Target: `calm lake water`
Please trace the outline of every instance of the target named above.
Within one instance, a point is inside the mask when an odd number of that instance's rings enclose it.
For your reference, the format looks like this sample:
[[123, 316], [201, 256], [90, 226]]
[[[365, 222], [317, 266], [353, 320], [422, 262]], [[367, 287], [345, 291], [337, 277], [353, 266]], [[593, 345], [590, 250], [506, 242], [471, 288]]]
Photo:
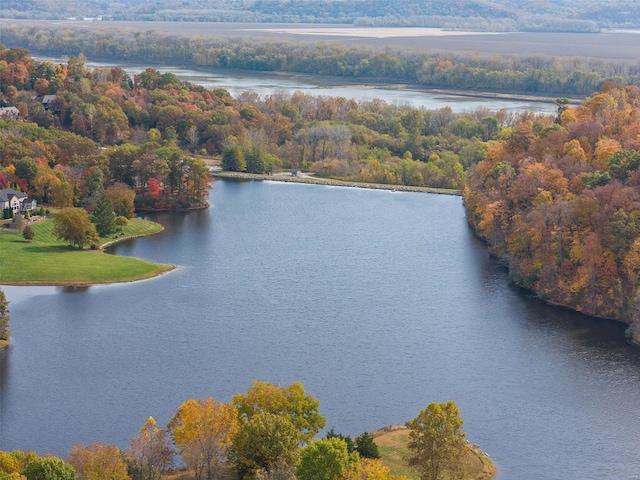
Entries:
[[507, 273], [488, 257], [485, 247], [467, 229], [461, 197], [265, 182], [214, 182], [208, 210], [155, 217], [167, 228], [162, 234], [116, 246], [117, 253], [181, 266], [175, 271], [153, 280], [75, 290], [55, 287], [4, 287], [11, 304], [12, 346], [0, 355], [0, 450], [29, 449], [65, 456], [74, 443], [106, 442], [125, 448], [150, 414], [165, 425], [183, 400], [211, 396], [226, 402], [235, 393], [245, 392], [253, 378], [285, 384], [298, 380], [319, 400], [329, 428], [351, 435], [412, 419], [430, 402], [457, 401], [471, 442], [480, 444], [498, 464], [501, 479], [635, 479], [640, 473], [640, 351], [624, 343], [624, 326], [543, 305], [507, 283]]
[[[443, 94], [417, 90], [365, 85], [347, 85], [349, 79], [345, 79], [343, 85], [330, 85], [322, 83], [322, 77], [316, 77], [315, 82], [307, 77], [303, 80], [290, 77], [284, 77], [258, 72], [254, 75], [244, 75], [218, 71], [192, 70], [179, 67], [152, 65], [119, 65], [132, 76], [140, 73], [150, 66], [163, 73], [174, 73], [182, 80], [203, 86], [208, 89], [225, 88], [234, 98], [246, 91], [255, 92], [263, 96], [281, 92], [291, 92], [300, 91], [310, 95], [340, 97], [362, 101], [381, 99], [391, 104], [410, 105], [416, 108], [437, 109], [449, 107], [455, 112], [473, 111], [479, 108], [487, 108], [493, 111], [504, 109], [508, 111], [528, 111], [551, 114], [555, 113], [557, 108], [553, 103], [532, 101], [513, 100], [497, 98], [486, 98]], [[66, 63], [68, 59], [33, 55], [36, 60], [58, 63]], [[112, 63], [96, 62], [87, 62], [88, 68], [109, 68], [117, 65]]]

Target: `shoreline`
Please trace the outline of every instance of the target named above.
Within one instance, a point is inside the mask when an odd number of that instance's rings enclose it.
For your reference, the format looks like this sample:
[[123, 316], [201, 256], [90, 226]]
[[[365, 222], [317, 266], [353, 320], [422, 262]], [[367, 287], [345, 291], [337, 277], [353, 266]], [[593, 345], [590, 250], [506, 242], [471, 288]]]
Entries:
[[[270, 71], [260, 71], [237, 68], [226, 68], [197, 65], [188, 62], [180, 64], [169, 62], [158, 62], [153, 65], [160, 71], [164, 68], [171, 67], [184, 68], [207, 73], [215, 73], [236, 74], [251, 78], [264, 78], [294, 80], [299, 80], [315, 84], [319, 87], [329, 89], [348, 88], [375, 88], [408, 91], [464, 97], [547, 103], [553, 103], [559, 97], [569, 98], [571, 106], [579, 104], [583, 99], [574, 97], [567, 93], [558, 93], [551, 96], [501, 90], [490, 91], [482, 90], [465, 90], [434, 87], [414, 83], [398, 82], [398, 79], [389, 79], [385, 81], [375, 77], [349, 77], [274, 70]], [[121, 67], [139, 67], [147, 64], [142, 60], [133, 60], [127, 59], [123, 61], [109, 57], [94, 57], [88, 62], [112, 63]], [[54, 54], [31, 49], [34, 58], [41, 57], [65, 57], [65, 54]]]
[[243, 172], [211, 172], [214, 178], [247, 180], [256, 181], [271, 181], [295, 183], [301, 183], [314, 185], [335, 186], [353, 188], [394, 191], [420, 193], [428, 193], [458, 196], [462, 196], [462, 190], [431, 188], [433, 187], [426, 187], [358, 182], [353, 182], [312, 176], [304, 177], [277, 175], [255, 174]]

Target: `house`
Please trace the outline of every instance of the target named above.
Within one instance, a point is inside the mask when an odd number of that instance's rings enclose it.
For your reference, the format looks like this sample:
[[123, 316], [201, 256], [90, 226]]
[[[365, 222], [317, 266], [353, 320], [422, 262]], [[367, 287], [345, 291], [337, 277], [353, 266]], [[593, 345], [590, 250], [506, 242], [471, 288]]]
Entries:
[[14, 216], [17, 212], [25, 213], [34, 210], [38, 203], [33, 199], [27, 197], [26, 193], [19, 192], [12, 189], [0, 189], [0, 211], [4, 212], [8, 207]]
[[20, 212], [23, 213], [30, 212], [36, 209], [37, 205], [37, 201], [35, 199], [31, 198], [25, 198], [21, 203], [20, 208]]
[[18, 108], [14, 106], [10, 106], [12, 107], [4, 107], [0, 108], [0, 119], [16, 119], [18, 118], [20, 114]]
[[50, 103], [56, 99], [56, 95], [42, 95], [44, 96], [32, 97], [33, 101], [34, 100], [40, 103], [41, 103], [45, 110], [49, 110], [50, 104]]

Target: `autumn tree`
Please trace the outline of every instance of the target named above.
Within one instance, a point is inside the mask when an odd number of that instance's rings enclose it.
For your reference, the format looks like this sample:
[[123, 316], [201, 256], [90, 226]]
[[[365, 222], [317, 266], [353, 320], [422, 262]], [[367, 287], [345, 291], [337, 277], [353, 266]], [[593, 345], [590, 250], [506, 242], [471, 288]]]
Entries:
[[216, 480], [220, 478], [224, 467], [227, 463], [231, 439], [237, 428], [238, 419], [236, 410], [232, 404], [224, 404], [211, 398], [197, 400], [189, 399], [180, 406], [168, 425], [167, 429], [175, 444], [182, 460], [187, 467], [193, 470], [196, 480]]
[[259, 412], [249, 417], [243, 417], [240, 422], [238, 430], [232, 439], [232, 457], [234, 465], [241, 478], [250, 477], [259, 471], [267, 472], [285, 465], [295, 465], [298, 458], [301, 438], [300, 432], [292, 422], [288, 416], [275, 414], [268, 412]]
[[9, 303], [6, 299], [4, 291], [0, 288], [0, 343], [8, 341], [9, 337], [9, 319], [10, 321], [9, 311], [8, 307]]
[[87, 244], [99, 242], [99, 237], [94, 224], [91, 221], [88, 214], [85, 209], [74, 207], [68, 207], [59, 211], [54, 220], [53, 234], [58, 238], [82, 249]]
[[359, 462], [355, 463], [348, 471], [344, 478], [346, 480], [409, 480], [408, 477], [392, 475], [390, 468], [377, 459], [365, 458], [361, 458]]
[[358, 462], [358, 454], [348, 452], [346, 443], [342, 439], [336, 438], [330, 438], [331, 439], [316, 440], [307, 445], [302, 449], [299, 462], [296, 469], [296, 476], [298, 480], [339, 480], [347, 476], [348, 470]]
[[463, 422], [460, 417], [459, 410], [454, 401], [440, 404], [432, 402], [414, 419], [406, 423], [410, 430], [408, 448], [410, 452], [408, 462], [419, 474], [421, 480], [438, 480], [444, 478], [454, 478], [459, 473], [460, 465], [460, 457], [464, 454], [465, 444], [465, 434], [462, 430]]
[[78, 480], [98, 480], [102, 479], [117, 480], [129, 480], [127, 469], [122, 453], [117, 447], [99, 443], [94, 443], [88, 446], [76, 444], [72, 447], [67, 461], [76, 471]]
[[254, 380], [252, 385], [245, 394], [239, 394], [232, 397], [235, 406], [241, 418], [249, 418], [259, 412], [267, 412], [288, 417], [300, 432], [302, 441], [309, 442], [319, 430], [325, 426], [326, 420], [319, 412], [319, 400], [305, 392], [303, 385], [299, 382], [294, 382], [287, 387], [282, 387], [278, 384], [271, 383]]
[[134, 215], [134, 209], [135, 191], [127, 184], [118, 182], [106, 188], [105, 193], [111, 204], [112, 210], [119, 216], [123, 216], [127, 218], [132, 218]]
[[158, 480], [162, 477], [162, 473], [173, 463], [173, 451], [169, 443], [166, 430], [158, 428], [154, 417], [150, 417], [141, 428], [138, 435], [132, 439], [126, 453], [132, 459], [135, 472], [134, 471], [133, 480]]

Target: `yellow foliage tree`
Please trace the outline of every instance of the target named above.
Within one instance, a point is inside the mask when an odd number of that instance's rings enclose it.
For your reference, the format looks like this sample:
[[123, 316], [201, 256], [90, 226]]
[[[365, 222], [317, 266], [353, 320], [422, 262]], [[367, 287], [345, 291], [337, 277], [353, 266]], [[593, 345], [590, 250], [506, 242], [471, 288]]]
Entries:
[[193, 470], [196, 480], [214, 480], [219, 478], [223, 467], [228, 462], [228, 454], [232, 436], [236, 431], [238, 424], [237, 412], [234, 405], [221, 403], [210, 397], [197, 400], [189, 399], [180, 406], [168, 426], [168, 430], [177, 448], [182, 460], [187, 467]]
[[286, 416], [301, 431], [303, 441], [309, 442], [319, 430], [325, 426], [326, 420], [319, 412], [319, 401], [305, 391], [303, 385], [299, 382], [295, 382], [287, 387], [282, 387], [278, 384], [263, 382], [255, 380], [245, 395], [239, 394], [232, 397], [233, 403], [236, 407], [240, 417], [248, 418], [257, 413], [264, 412]]
[[117, 447], [99, 443], [95, 443], [88, 446], [80, 445], [74, 445], [69, 454], [68, 462], [76, 471], [78, 480], [101, 480], [105, 479], [114, 480], [129, 480], [127, 469], [122, 453]]

